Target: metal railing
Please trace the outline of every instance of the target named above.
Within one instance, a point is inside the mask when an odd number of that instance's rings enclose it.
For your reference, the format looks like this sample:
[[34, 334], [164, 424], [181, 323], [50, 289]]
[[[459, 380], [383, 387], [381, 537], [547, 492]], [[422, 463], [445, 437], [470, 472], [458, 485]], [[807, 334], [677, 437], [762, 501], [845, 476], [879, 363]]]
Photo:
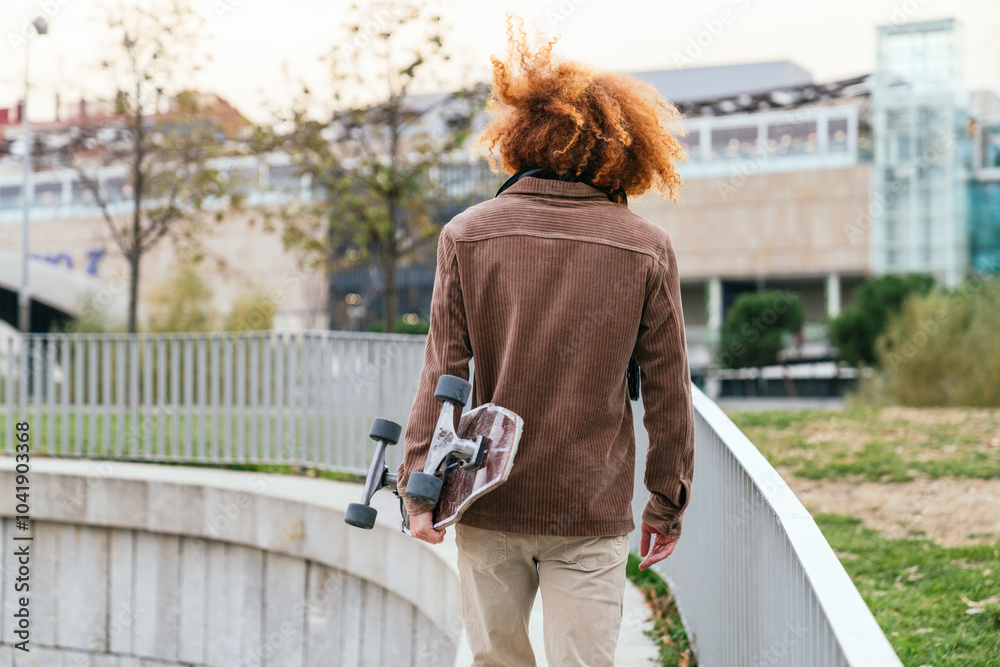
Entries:
[[[223, 463], [266, 463], [299, 465], [360, 474], [366, 473], [371, 446], [366, 434], [373, 418], [382, 417], [406, 423], [423, 359], [424, 337], [319, 331], [298, 333], [276, 332], [190, 334], [41, 334], [0, 336], [0, 451], [14, 451], [14, 422], [28, 419], [35, 435], [35, 449], [50, 455]], [[390, 461], [394, 466], [401, 458], [400, 448], [390, 449]]]
[[[424, 337], [323, 331], [296, 333], [118, 335], [59, 334], [0, 337], [0, 451], [14, 452], [14, 421], [31, 420], [35, 451], [43, 448], [49, 455], [200, 462], [293, 464], [365, 474], [372, 448], [366, 436], [373, 417], [386, 417], [405, 425], [423, 361]], [[655, 568], [670, 581], [687, 630], [704, 667], [784, 666], [789, 667], [888, 667], [901, 664], [855, 587], [807, 511], [760, 453], [711, 400], [693, 386], [696, 423], [696, 461], [692, 503], [686, 514], [684, 534], [674, 554]], [[399, 463], [402, 447], [389, 450], [391, 469]], [[636, 429], [637, 450], [645, 447], [646, 432]]]
[[707, 667], [890, 667], [902, 664], [814, 520], [764, 457], [713, 401], [693, 386], [696, 427], [695, 477], [692, 486], [692, 501], [685, 514], [683, 535], [671, 557], [653, 568], [669, 581], [682, 617], [701, 664]]

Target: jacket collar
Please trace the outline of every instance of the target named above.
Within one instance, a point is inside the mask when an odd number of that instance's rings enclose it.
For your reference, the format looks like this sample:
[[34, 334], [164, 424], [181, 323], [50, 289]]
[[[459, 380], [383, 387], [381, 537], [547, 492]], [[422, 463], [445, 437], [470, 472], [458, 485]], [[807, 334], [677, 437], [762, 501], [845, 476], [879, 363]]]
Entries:
[[590, 179], [582, 174], [578, 175], [571, 173], [559, 173], [548, 167], [543, 167], [528, 165], [515, 172], [497, 191], [497, 196], [524, 178], [529, 177], [545, 180], [550, 180], [575, 183], [580, 182], [592, 187], [603, 193], [609, 200], [627, 206], [627, 197], [624, 189], [620, 188], [613, 191], [609, 191], [594, 185]]
[[582, 182], [571, 182], [526, 176], [521, 178], [501, 192], [498, 196], [503, 196], [509, 194], [519, 194], [538, 195], [582, 199], [593, 199], [609, 201], [608, 196], [602, 191], [592, 186]]

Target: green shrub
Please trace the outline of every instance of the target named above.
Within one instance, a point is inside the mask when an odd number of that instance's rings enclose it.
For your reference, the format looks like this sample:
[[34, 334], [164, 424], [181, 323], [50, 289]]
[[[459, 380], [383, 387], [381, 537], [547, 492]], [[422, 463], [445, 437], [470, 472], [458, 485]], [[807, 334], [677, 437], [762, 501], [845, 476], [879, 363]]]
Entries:
[[223, 324], [223, 331], [254, 331], [269, 330], [274, 327], [274, 319], [276, 308], [274, 300], [262, 292], [243, 295], [238, 298], [234, 304], [232, 309]]
[[875, 341], [885, 330], [891, 316], [899, 311], [908, 296], [915, 294], [919, 295], [928, 293], [935, 283], [931, 276], [919, 274], [887, 275], [870, 279], [856, 289], [851, 306], [843, 310], [840, 315], [830, 321], [829, 334], [831, 344], [838, 349], [838, 355], [841, 360], [853, 365], [865, 364], [870, 366], [876, 364]]
[[212, 288], [194, 263], [186, 262], [177, 265], [173, 273], [162, 283], [154, 288], [150, 295], [147, 331], [164, 333], [169, 332], [252, 331], [273, 329], [276, 310], [274, 300], [261, 291], [248, 292], [236, 299], [229, 313], [222, 318], [211, 305], [213, 296]]
[[924, 406], [1000, 406], [1000, 281], [990, 280], [969, 283], [953, 291], [939, 290], [924, 296], [909, 299], [876, 343], [876, 360], [882, 370], [862, 380], [862, 385], [875, 383], [889, 400], [905, 405]]
[[786, 334], [793, 334], [801, 329], [805, 319], [801, 297], [786, 291], [772, 290], [758, 293], [746, 293], [739, 296], [727, 313], [721, 332], [717, 359], [720, 366], [727, 368], [753, 367], [776, 364], [780, 353], [785, 346]]
[[83, 304], [77, 315], [53, 327], [52, 333], [83, 334], [108, 333], [124, 333], [128, 330], [124, 320], [115, 321], [108, 313], [108, 308], [100, 302], [99, 293], [88, 293], [84, 299]]
[[153, 288], [148, 302], [149, 312], [146, 329], [150, 332], [162, 333], [171, 332], [204, 332], [213, 330], [217, 316], [211, 305], [212, 289], [193, 263], [184, 262], [175, 265], [174, 270], [165, 281]]

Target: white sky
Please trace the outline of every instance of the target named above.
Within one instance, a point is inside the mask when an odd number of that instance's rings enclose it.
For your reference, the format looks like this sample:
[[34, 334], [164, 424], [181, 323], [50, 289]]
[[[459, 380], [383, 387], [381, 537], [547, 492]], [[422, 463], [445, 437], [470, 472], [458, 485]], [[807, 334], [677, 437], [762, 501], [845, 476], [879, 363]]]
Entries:
[[[964, 25], [966, 78], [971, 89], [988, 88], [1000, 94], [1000, 0], [700, 0], [696, 1], [606, 0], [444, 0], [444, 18], [453, 28], [445, 36], [468, 78], [487, 78], [490, 54], [504, 52], [504, 13], [511, 9], [547, 32], [562, 35], [557, 52], [609, 70], [673, 69], [677, 57], [714, 22], [717, 36], [701, 35], [704, 46], [693, 66], [789, 59], [810, 71], [819, 82], [870, 72], [874, 68], [876, 25], [893, 21], [956, 17]], [[328, 77], [318, 58], [331, 49], [349, 0], [194, 0], [207, 19], [201, 49], [212, 58], [191, 81], [201, 90], [218, 92], [254, 121], [268, 120], [266, 102], [287, 100], [302, 79], [319, 92], [329, 90]], [[52, 118], [56, 90], [65, 102], [114, 94], [97, 65], [110, 47], [99, 0], [0, 0], [0, 107], [13, 107], [23, 90], [23, 56], [12, 43], [27, 19], [47, 11], [51, 15], [49, 35], [31, 40], [32, 120]]]

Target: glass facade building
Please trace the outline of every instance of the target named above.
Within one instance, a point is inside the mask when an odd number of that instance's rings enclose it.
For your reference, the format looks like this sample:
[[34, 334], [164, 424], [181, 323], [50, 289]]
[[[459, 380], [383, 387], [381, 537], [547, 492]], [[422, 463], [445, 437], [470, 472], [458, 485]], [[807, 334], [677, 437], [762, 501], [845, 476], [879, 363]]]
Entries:
[[932, 273], [946, 285], [955, 286], [966, 277], [969, 265], [968, 193], [970, 172], [963, 156], [967, 151], [966, 128], [968, 95], [964, 82], [961, 28], [953, 18], [878, 27], [877, 64], [872, 87], [872, 119], [874, 142], [870, 243], [871, 270], [877, 274], [911, 272]]

